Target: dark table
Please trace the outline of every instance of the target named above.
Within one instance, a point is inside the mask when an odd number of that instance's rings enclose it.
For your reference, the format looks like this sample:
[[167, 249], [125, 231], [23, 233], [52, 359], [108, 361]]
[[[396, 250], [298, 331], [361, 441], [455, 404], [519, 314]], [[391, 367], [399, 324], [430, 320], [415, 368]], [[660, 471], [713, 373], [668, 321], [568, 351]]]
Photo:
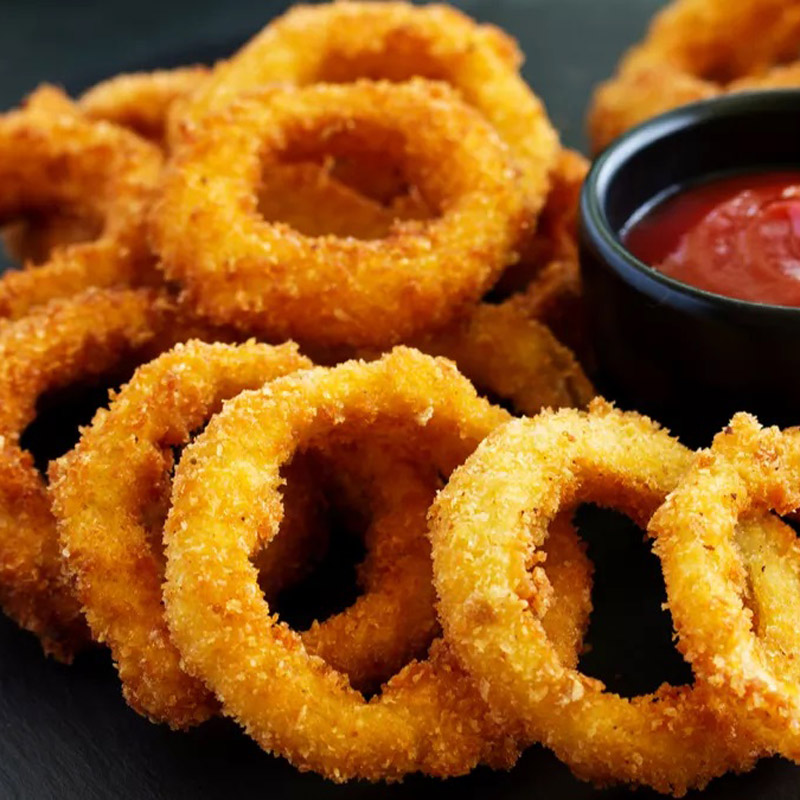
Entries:
[[[106, 800], [157, 800], [308, 797], [329, 799], [410, 798], [434, 791], [441, 798], [576, 798], [633, 796], [626, 788], [597, 791], [575, 779], [550, 753], [532, 747], [513, 771], [499, 774], [482, 769], [465, 778], [442, 783], [415, 777], [400, 786], [332, 785], [313, 775], [301, 775], [284, 761], [265, 755], [229, 722], [218, 719], [186, 734], [174, 733], [141, 719], [124, 704], [109, 656], [100, 650], [82, 655], [71, 668], [43, 658], [36, 640], [0, 618], [0, 800]], [[122, 71], [213, 60], [231, 51], [286, 5], [268, 0], [163, 0], [56, 2], [3, 0], [0, 33], [0, 105], [10, 107], [41, 81], [50, 80], [75, 92], [108, 75]], [[544, 100], [567, 145], [584, 147], [583, 116], [592, 86], [611, 72], [621, 50], [638, 37], [660, 0], [481, 0], [457, 4], [479, 19], [496, 22], [517, 37], [527, 56], [524, 74]], [[589, 635], [592, 651], [582, 659], [582, 667], [625, 695], [652, 690], [663, 680], [682, 681], [688, 672], [671, 645], [669, 618], [660, 609], [664, 591], [657, 562], [642, 542], [641, 532], [617, 516], [589, 510], [578, 518], [597, 568], [594, 595], [596, 609]], [[797, 798], [800, 794], [800, 770], [778, 759], [770, 759], [747, 776], [718, 779], [702, 796], [709, 798]], [[641, 800], [654, 795], [640, 791]]]

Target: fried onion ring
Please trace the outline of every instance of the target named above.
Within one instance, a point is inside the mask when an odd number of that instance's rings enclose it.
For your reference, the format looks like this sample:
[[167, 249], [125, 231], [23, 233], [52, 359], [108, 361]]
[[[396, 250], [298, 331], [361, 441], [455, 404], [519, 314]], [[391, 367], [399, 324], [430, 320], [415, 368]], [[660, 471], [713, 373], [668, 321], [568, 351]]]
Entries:
[[601, 683], [561, 663], [539, 622], [536, 605], [545, 578], [529, 570], [553, 517], [564, 506], [586, 501], [623, 510], [643, 525], [688, 468], [692, 454], [646, 418], [617, 411], [596, 400], [588, 415], [572, 410], [544, 413], [532, 420], [513, 420], [485, 440], [450, 480], [430, 511], [435, 583], [440, 600], [439, 611], [446, 639], [483, 690], [491, 706], [509, 720], [523, 725], [528, 741], [542, 741], [581, 777], [601, 783], [624, 781], [679, 794], [731, 769], [742, 769], [754, 762], [756, 746], [730, 720], [716, 715], [708, 708], [709, 689], [701, 683], [685, 687], [663, 686], [654, 693], [628, 700], [605, 690]]
[[[466, 772], [480, 760], [508, 766], [517, 755], [512, 736], [496, 724], [476, 689], [464, 676], [441, 641], [433, 644], [427, 660], [410, 664], [384, 686], [382, 694], [369, 702], [349, 687], [341, 674], [306, 650], [299, 635], [273, 617], [266, 602], [253, 590], [255, 577], [249, 557], [260, 536], [267, 544], [280, 522], [281, 510], [277, 493], [280, 465], [305, 449], [339, 448], [376, 427], [392, 446], [448, 474], [507, 414], [479, 399], [471, 385], [445, 361], [399, 347], [378, 362], [350, 362], [331, 369], [320, 368], [275, 381], [259, 392], [244, 393], [229, 403], [193, 443], [178, 466], [166, 529], [167, 575], [164, 597], [171, 632], [183, 655], [187, 668], [202, 678], [220, 698], [226, 713], [236, 718], [265, 749], [281, 753], [302, 769], [313, 769], [338, 782], [354, 777], [396, 780], [417, 769], [441, 776]], [[248, 432], [246, 448], [240, 434], [243, 424]]]
[[[291, 338], [325, 345], [382, 346], [407, 339], [420, 331], [445, 324], [481, 296], [515, 255], [528, 221], [523, 192], [505, 148], [491, 128], [444, 85], [417, 81], [404, 84], [364, 83], [265, 91], [236, 103], [225, 113], [208, 121], [192, 143], [181, 149], [167, 173], [152, 219], [152, 238], [168, 277], [181, 282], [200, 313], [218, 323], [228, 323], [275, 338]], [[401, 161], [424, 198], [443, 213], [433, 220], [394, 223], [389, 236], [376, 242], [330, 237], [305, 237], [285, 225], [268, 223], [258, 216], [256, 187], [264, 164], [279, 160], [283, 152], [345, 152], [375, 147]]]
[[655, 17], [643, 42], [634, 47], [623, 59], [614, 78], [601, 86], [596, 92], [589, 118], [589, 131], [594, 152], [599, 151], [627, 129], [649, 118], [681, 105], [730, 91], [800, 85], [800, 64], [785, 64], [796, 60], [800, 41], [800, 8], [791, 0], [674, 0]]
[[56, 528], [46, 488], [30, 453], [20, 447], [20, 436], [36, 415], [36, 401], [49, 390], [106, 373], [160, 335], [173, 311], [149, 291], [105, 291], [92, 291], [75, 299], [56, 301], [17, 321], [0, 323], [0, 522], [0, 601], [5, 612], [20, 625], [38, 635], [45, 651], [67, 662], [86, 636], [78, 604], [64, 575]]
[[[715, 438], [712, 448], [699, 453], [691, 470], [651, 521], [650, 530], [656, 537], [656, 550], [663, 562], [669, 604], [679, 639], [679, 648], [695, 670], [724, 694], [728, 705], [773, 749], [794, 759], [800, 759], [800, 687], [797, 662], [800, 589], [800, 550], [795, 533], [777, 519], [769, 529], [760, 530], [750, 523], [745, 537], [736, 534], [738, 521], [759, 512], [793, 513], [800, 505], [800, 438], [772, 428], [762, 428], [751, 415], [737, 414], [727, 428]], [[761, 569], [751, 568], [754, 560]]]
[[209, 74], [209, 68], [197, 65], [165, 70], [117, 75], [90, 88], [77, 100], [79, 109], [90, 119], [108, 121], [131, 130], [161, 147], [166, 147], [166, 122], [169, 111], [174, 102], [182, 98], [199, 87]]
[[216, 707], [204, 686], [180, 669], [180, 656], [171, 643], [163, 615], [161, 596], [164, 562], [145, 525], [147, 508], [170, 474], [174, 460], [172, 448], [186, 444], [192, 432], [202, 426], [227, 398], [310, 364], [291, 343], [277, 347], [251, 342], [238, 346], [194, 342], [178, 347], [139, 369], [131, 382], [120, 391], [108, 410], [101, 409], [75, 449], [50, 466], [51, 495], [69, 571], [76, 580], [77, 593], [94, 637], [110, 647], [121, 679], [126, 700], [138, 712], [179, 729], [205, 720]]
[[51, 299], [73, 295], [93, 286], [105, 287], [147, 284], [160, 281], [145, 236], [145, 214], [160, 174], [162, 159], [159, 150], [128, 131], [106, 123], [89, 121], [71, 109], [67, 98], [60, 112], [35, 98], [26, 108], [0, 115], [0, 153], [0, 217], [8, 221], [55, 207], [72, 210], [77, 217], [88, 218], [90, 227], [101, 229], [95, 240], [57, 247], [50, 254], [47, 262], [35, 268], [5, 272], [0, 279], [0, 317], [17, 318]]
[[570, 350], [559, 342], [547, 328], [536, 320], [518, 300], [513, 299], [499, 305], [479, 304], [469, 317], [452, 325], [443, 332], [415, 344], [423, 352], [452, 359], [461, 371], [481, 390], [489, 392], [491, 396], [509, 403], [515, 412], [532, 416], [544, 408], [576, 407], [584, 408], [595, 395], [594, 389]]
[[270, 83], [305, 85], [316, 83], [348, 83], [363, 78], [401, 82], [418, 77], [451, 83], [467, 103], [479, 110], [510, 147], [521, 169], [531, 212], [537, 214], [548, 190], [548, 176], [558, 154], [558, 139], [542, 104], [517, 73], [522, 59], [514, 41], [493, 25], [479, 25], [457, 9], [436, 4], [419, 7], [403, 2], [338, 2], [313, 6], [299, 5], [271, 23], [228, 61], [219, 64], [208, 79], [183, 103], [177, 103], [170, 125], [171, 136], [178, 140], [195, 137], [200, 119], [227, 106], [235, 96]]

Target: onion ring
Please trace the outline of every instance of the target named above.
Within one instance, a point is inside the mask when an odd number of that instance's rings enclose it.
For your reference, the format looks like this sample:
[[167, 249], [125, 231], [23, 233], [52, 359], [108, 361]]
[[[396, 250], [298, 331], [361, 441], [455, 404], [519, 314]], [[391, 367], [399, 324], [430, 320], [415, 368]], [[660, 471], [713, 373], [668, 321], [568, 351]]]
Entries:
[[0, 323], [0, 548], [0, 601], [5, 612], [23, 627], [39, 635], [45, 652], [69, 662], [74, 648], [85, 640], [85, 629], [78, 605], [63, 573], [56, 527], [44, 482], [35, 467], [31, 454], [20, 447], [19, 438], [36, 414], [36, 402], [46, 391], [69, 384], [78, 379], [102, 375], [162, 334], [167, 320], [172, 316], [171, 306], [147, 291], [93, 291], [71, 300], [56, 301], [17, 321]]
[[643, 416], [622, 413], [595, 400], [588, 415], [572, 410], [544, 413], [532, 420], [513, 420], [484, 441], [462, 467], [454, 473], [431, 510], [431, 534], [440, 617], [446, 637], [458, 657], [484, 689], [490, 705], [510, 721], [522, 724], [528, 741], [543, 741], [581, 777], [601, 783], [625, 781], [679, 794], [726, 771], [750, 766], [757, 754], [748, 736], [741, 736], [731, 720], [715, 715], [708, 706], [709, 689], [701, 682], [689, 687], [662, 686], [656, 693], [628, 700], [605, 690], [601, 683], [560, 663], [538, 621], [535, 602], [540, 593], [541, 576], [527, 571], [537, 548], [546, 537], [548, 523], [563, 506], [584, 500], [622, 509], [643, 525], [688, 468], [692, 454]]
[[[800, 550], [795, 533], [777, 520], [767, 531], [750, 525], [746, 539], [736, 535], [738, 520], [759, 512], [789, 513], [800, 507], [800, 438], [772, 428], [763, 428], [749, 415], [737, 414], [708, 450], [700, 452], [690, 472], [651, 521], [650, 530], [656, 537], [656, 549], [663, 563], [668, 598], [682, 652], [695, 670], [724, 694], [724, 699], [770, 747], [795, 759], [800, 758], [800, 694], [796, 656], [799, 645], [797, 608], [800, 595]], [[744, 602], [746, 573], [758, 573], [746, 563], [757, 558], [764, 574], [752, 581], [755, 589], [755, 610]], [[758, 591], [759, 582], [768, 581], [768, 591]], [[773, 637], [782, 632], [783, 641], [777, 645]]]
[[[479, 298], [515, 256], [527, 224], [524, 197], [504, 147], [492, 129], [443, 85], [414, 81], [406, 84], [368, 83], [267, 91], [242, 100], [206, 125], [193, 142], [181, 150], [167, 174], [153, 215], [152, 238], [168, 277], [181, 282], [203, 316], [277, 338], [289, 337], [324, 345], [384, 346], [445, 323]], [[380, 140], [382, 152], [393, 152], [404, 163], [427, 202], [445, 211], [441, 217], [423, 222], [394, 223], [390, 237], [373, 243], [333, 237], [311, 238], [258, 217], [255, 187], [263, 166], [287, 150], [345, 152]]]
[[169, 111], [174, 102], [181, 99], [199, 87], [209, 74], [207, 67], [197, 65], [165, 70], [117, 75], [94, 86], [81, 95], [77, 102], [80, 110], [90, 119], [107, 121], [131, 130], [161, 147], [166, 147], [166, 122]]
[[511, 149], [522, 171], [530, 210], [535, 218], [548, 190], [548, 176], [558, 154], [558, 138], [541, 103], [517, 73], [522, 59], [514, 41], [493, 25], [479, 25], [455, 8], [433, 4], [421, 8], [405, 2], [351, 2], [297, 6], [270, 24], [227, 62], [219, 64], [208, 79], [183, 103], [176, 104], [169, 135], [178, 141], [196, 136], [199, 119], [228, 105], [235, 96], [272, 82], [303, 86], [314, 83], [345, 83], [367, 78], [400, 82], [419, 77], [448, 82], [491, 123]]
[[[204, 679], [221, 700], [226, 713], [238, 719], [263, 748], [283, 754], [302, 769], [314, 769], [338, 782], [353, 777], [394, 780], [417, 769], [441, 776], [466, 772], [480, 760], [507, 765], [517, 756], [512, 736], [497, 726], [475, 689], [452, 660], [442, 641], [433, 644], [427, 661], [411, 663], [385, 685], [382, 694], [368, 703], [348, 686], [342, 675], [306, 651], [298, 635], [272, 617], [264, 599], [252, 591], [255, 578], [248, 556], [260, 537], [267, 543], [280, 522], [279, 469], [298, 449], [340, 447], [371, 427], [379, 425], [394, 446], [447, 473], [507, 414], [479, 399], [471, 385], [446, 361], [432, 359], [407, 348], [398, 348], [376, 363], [348, 362], [332, 369], [320, 368], [276, 381], [259, 392], [243, 394], [229, 403], [192, 444], [178, 467], [166, 529], [167, 575], [164, 597], [171, 632], [190, 670]], [[217, 497], [222, 474], [237, 491]], [[242, 423], [248, 431], [248, 446], [242, 449], [240, 434]]]
[[56, 248], [46, 263], [36, 268], [6, 272], [0, 279], [0, 317], [20, 318], [32, 308], [52, 299], [76, 294], [92, 286], [104, 287], [151, 283], [159, 280], [145, 236], [145, 213], [160, 174], [162, 159], [158, 150], [129, 132], [106, 123], [88, 121], [66, 105], [59, 113], [48, 102], [32, 100], [26, 108], [0, 116], [0, 141], [5, 158], [0, 161], [0, 218], [9, 219], [59, 206], [74, 210], [77, 216], [101, 220], [101, 232], [96, 240]]
[[94, 637], [110, 646], [128, 703], [140, 713], [178, 729], [206, 720], [216, 707], [205, 687], [180, 669], [180, 657], [171, 642], [163, 616], [161, 594], [164, 563], [144, 523], [145, 512], [155, 493], [168, 481], [174, 458], [172, 448], [186, 444], [192, 431], [197, 429], [229, 398], [248, 388], [255, 388], [276, 377], [311, 365], [292, 344], [273, 347], [252, 342], [237, 347], [196, 342], [178, 347], [139, 369], [130, 383], [118, 394], [108, 411], [101, 409], [75, 449], [51, 465], [51, 495], [68, 567]]
[[415, 344], [423, 352], [452, 359], [461, 371], [481, 390], [489, 392], [491, 396], [507, 402], [518, 413], [533, 416], [543, 408], [577, 407], [584, 408], [595, 395], [594, 389], [570, 350], [559, 342], [546, 327], [537, 321], [516, 298], [499, 305], [479, 304], [470, 316], [439, 333]]
[[616, 76], [597, 90], [589, 117], [590, 140], [596, 153], [633, 125], [683, 104], [712, 97], [725, 92], [746, 89], [800, 85], [799, 64], [786, 65], [787, 60], [795, 61], [800, 41], [800, 10], [792, 0], [748, 0], [732, 3], [727, 0], [675, 0], [656, 15], [643, 42], [631, 49], [622, 60]]

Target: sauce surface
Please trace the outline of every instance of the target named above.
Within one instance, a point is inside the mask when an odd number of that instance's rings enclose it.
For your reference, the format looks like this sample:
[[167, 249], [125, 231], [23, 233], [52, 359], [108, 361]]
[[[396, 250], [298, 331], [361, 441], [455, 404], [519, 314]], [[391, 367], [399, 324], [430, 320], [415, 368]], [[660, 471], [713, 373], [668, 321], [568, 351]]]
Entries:
[[623, 232], [622, 239], [628, 250], [642, 261], [676, 280], [727, 297], [786, 306], [800, 306], [800, 170], [790, 171], [784, 170], [719, 177], [675, 193], [653, 207]]

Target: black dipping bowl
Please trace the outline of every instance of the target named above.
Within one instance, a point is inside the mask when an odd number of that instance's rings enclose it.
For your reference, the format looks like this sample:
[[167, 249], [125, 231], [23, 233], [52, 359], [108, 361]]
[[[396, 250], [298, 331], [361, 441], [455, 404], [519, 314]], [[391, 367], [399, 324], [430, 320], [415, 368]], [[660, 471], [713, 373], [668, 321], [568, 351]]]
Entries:
[[736, 410], [752, 411], [766, 424], [800, 425], [800, 309], [735, 300], [698, 289], [661, 274], [636, 258], [621, 244], [620, 233], [633, 214], [663, 191], [715, 174], [750, 170], [800, 167], [800, 90], [779, 90], [730, 95], [686, 106], [645, 123], [622, 136], [597, 159], [584, 185], [581, 201], [581, 261], [599, 376], [598, 387], [619, 405], [649, 414], [691, 443], [706, 445]]

